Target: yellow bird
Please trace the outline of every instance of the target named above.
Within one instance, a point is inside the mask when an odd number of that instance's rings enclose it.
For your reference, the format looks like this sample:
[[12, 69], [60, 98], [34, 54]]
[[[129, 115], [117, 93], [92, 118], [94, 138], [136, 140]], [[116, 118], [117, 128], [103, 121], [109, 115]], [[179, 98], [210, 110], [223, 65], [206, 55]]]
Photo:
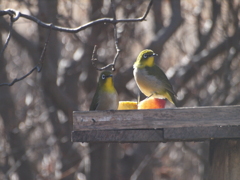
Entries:
[[100, 74], [100, 75], [96, 91], [93, 98], [92, 102], [90, 106], [90, 110], [117, 110], [119, 101], [118, 98], [118, 94], [114, 86], [112, 73], [108, 71], [105, 71]]
[[151, 50], [148, 49], [141, 51], [136, 60], [133, 66], [134, 68], [134, 72], [133, 72], [135, 80], [138, 86], [142, 93], [146, 95], [147, 97], [151, 97], [163, 99], [167, 99], [176, 106], [176, 102], [175, 98], [176, 94], [173, 90], [173, 88], [164, 72], [154, 63], [154, 56], [158, 56]]

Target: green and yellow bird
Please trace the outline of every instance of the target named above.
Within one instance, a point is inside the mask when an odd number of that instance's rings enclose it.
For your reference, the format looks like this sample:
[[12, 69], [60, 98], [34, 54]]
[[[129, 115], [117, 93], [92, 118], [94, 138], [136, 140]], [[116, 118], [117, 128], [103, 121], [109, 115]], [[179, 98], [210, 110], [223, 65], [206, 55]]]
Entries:
[[93, 98], [92, 102], [90, 106], [90, 110], [117, 110], [119, 101], [118, 98], [118, 94], [114, 86], [112, 73], [108, 71], [105, 71], [100, 74], [100, 75], [96, 91]]
[[134, 72], [133, 72], [135, 80], [138, 86], [142, 93], [146, 95], [148, 97], [152, 97], [156, 98], [167, 99], [176, 106], [176, 102], [175, 98], [176, 94], [173, 90], [173, 88], [164, 72], [154, 63], [154, 56], [158, 56], [152, 50], [148, 49], [141, 51], [136, 60], [133, 66], [134, 68]]

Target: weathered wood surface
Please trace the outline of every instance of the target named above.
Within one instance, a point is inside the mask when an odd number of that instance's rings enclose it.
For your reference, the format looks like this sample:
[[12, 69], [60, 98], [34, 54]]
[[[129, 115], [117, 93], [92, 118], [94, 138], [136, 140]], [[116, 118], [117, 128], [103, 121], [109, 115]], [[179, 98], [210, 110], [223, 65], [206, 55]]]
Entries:
[[207, 107], [185, 108], [166, 109], [148, 110], [135, 110], [113, 111], [94, 111], [80, 112], [78, 111], [73, 113], [73, 125], [72, 140], [76, 142], [147, 142], [186, 141], [194, 140], [195, 141], [217, 138], [240, 138], [240, 106], [221, 106], [219, 107]]
[[240, 140], [238, 139], [233, 139], [229, 140], [223, 139], [218, 139], [210, 141], [210, 169], [209, 180], [239, 180], [240, 178]]
[[73, 131], [72, 134], [72, 141], [75, 142], [81, 141], [84, 142], [103, 142], [101, 141], [114, 143], [123, 142], [132, 142], [132, 143], [141, 141], [142, 142], [150, 142], [148, 141], [155, 142], [160, 142], [164, 141], [163, 136], [163, 130], [103, 130], [105, 131], [99, 130], [101, 131], [96, 130], [93, 130], [89, 131]]

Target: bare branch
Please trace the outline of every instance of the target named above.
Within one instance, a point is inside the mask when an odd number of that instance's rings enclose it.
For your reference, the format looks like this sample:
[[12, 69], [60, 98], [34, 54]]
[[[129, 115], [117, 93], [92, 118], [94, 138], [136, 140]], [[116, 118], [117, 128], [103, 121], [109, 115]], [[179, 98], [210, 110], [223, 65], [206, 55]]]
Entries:
[[41, 72], [42, 67], [43, 63], [44, 58], [43, 60], [43, 58], [46, 51], [46, 48], [48, 44], [51, 32], [52, 28], [52, 26], [51, 24], [51, 28], [50, 28], [46, 42], [45, 42], [43, 50], [38, 63], [36, 67], [37, 67], [37, 71], [40, 72]]
[[28, 73], [23, 76], [19, 78], [15, 78], [11, 83], [1, 83], [0, 86], [11, 86], [17, 82], [22, 80], [29, 76], [31, 74], [36, 70], [39, 72], [41, 72], [42, 67], [43, 63], [43, 58], [48, 44], [51, 32], [51, 28], [49, 31], [49, 33], [47, 39], [46, 39], [44, 47], [38, 63], [35, 67], [31, 69]]
[[12, 22], [11, 20], [9, 28], [9, 33], [5, 43], [1, 51], [0, 52], [0, 57], [4, 55], [3, 54], [6, 48], [7, 47], [11, 37], [12, 33], [13, 20]]
[[[192, 63], [187, 66], [178, 67], [178, 68], [174, 74], [171, 79], [172, 80], [174, 81], [180, 77], [181, 75], [181, 80], [177, 81], [176, 81], [175, 88], [176, 92], [182, 87], [193, 77], [197, 74], [199, 68], [201, 67], [208, 62], [212, 61], [214, 58], [215, 57], [225, 51], [228, 46], [229, 42], [233, 42], [234, 39], [236, 39], [236, 35], [234, 35], [226, 39], [215, 47], [211, 49], [208, 51], [203, 51], [198, 54], [191, 57], [192, 60], [191, 61]], [[239, 34], [240, 30], [237, 31]]]
[[162, 51], [163, 46], [168, 39], [173, 35], [180, 26], [184, 20], [181, 14], [181, 2], [178, 0], [172, 0], [170, 2], [172, 14], [170, 24], [166, 27], [163, 28], [159, 30], [154, 38], [151, 42], [147, 47], [148, 49], [152, 49], [155, 52], [160, 55]]
[[210, 38], [212, 34], [213, 33], [216, 26], [218, 16], [220, 12], [220, 5], [216, 0], [212, 0], [212, 23], [211, 27], [206, 34], [202, 34], [200, 30], [200, 24], [201, 16], [201, 12], [198, 17], [197, 15], [198, 25], [198, 35], [200, 43], [198, 47], [196, 49], [194, 53], [194, 55], [198, 54], [204, 49], [211, 38]]
[[[120, 50], [118, 46], [117, 30], [116, 24], [114, 24], [114, 33], [115, 45], [116, 51], [117, 51], [112, 64], [113, 64], [112, 69], [112, 71], [115, 71], [115, 67], [116, 61], [119, 55], [120, 51]], [[116, 19], [115, 7], [113, 3], [111, 1], [112, 12], [113, 10], [113, 17], [115, 21]]]
[[[152, 159], [158, 154], [159, 154], [158, 156], [162, 157], [164, 156], [166, 152], [168, 152], [170, 146], [168, 147], [166, 146], [162, 148], [163, 147], [157, 146], [153, 152], [151, 153], [153, 154], [147, 154], [137, 168], [131, 176], [130, 180], [137, 180], [140, 175], [145, 167], [149, 164]], [[171, 144], [172, 146], [172, 143]]]
[[[181, 15], [181, 4], [179, 0], [173, 0], [169, 2], [171, 2], [171, 6], [172, 12], [171, 21], [169, 25], [168, 26], [161, 29], [160, 29], [156, 35], [150, 43], [150, 44], [145, 47], [145, 49], [151, 49], [155, 52], [160, 55], [162, 51], [163, 47], [166, 42], [177, 30], [180, 26], [184, 20], [182, 16]], [[128, 68], [128, 69], [121, 73], [121, 72], [116, 75], [115, 78], [117, 82], [121, 82], [116, 84], [116, 88], [120, 91], [119, 92], [125, 91], [125, 87], [121, 86], [119, 85], [129, 83], [128, 82], [132, 79], [133, 75], [133, 67]]]
[[97, 45], [95, 45], [93, 50], [92, 57], [91, 62], [92, 60], [92, 64], [98, 71], [102, 71], [105, 70], [110, 67], [112, 67], [112, 69], [114, 72], [113, 67], [114, 69], [114, 65], [115, 64], [111, 63], [101, 68], [98, 68], [96, 64], [97, 61], [98, 63], [98, 60], [96, 56]]
[[94, 25], [102, 23], [106, 23], [115, 24], [120, 23], [137, 22], [144, 21], [150, 10], [153, 0], [151, 0], [145, 13], [142, 17], [129, 19], [123, 19], [117, 20], [113, 18], [103, 18], [92, 21], [85, 24], [81, 26], [74, 28], [69, 28], [58, 26], [52, 25], [54, 24], [45, 23], [33, 16], [27, 15], [12, 9], [1, 10], [0, 12], [0, 16], [8, 15], [12, 17], [14, 21], [18, 20], [21, 17], [32, 21], [36, 23], [40, 26], [44, 28], [52, 28], [52, 30], [54, 30], [62, 32], [72, 33], [76, 33]]
[[25, 78], [30, 75], [30, 74], [36, 70], [39, 72], [41, 71], [43, 62], [43, 57], [45, 53], [47, 45], [48, 44], [51, 30], [56, 30], [56, 31], [72, 33], [76, 33], [87, 28], [100, 23], [110, 23], [114, 25], [114, 34], [116, 53], [113, 62], [101, 68], [97, 68], [95, 64], [97, 60], [95, 57], [96, 50], [96, 46], [95, 45], [92, 57], [92, 63], [96, 69], [101, 71], [106, 69], [110, 67], [112, 67], [112, 71], [116, 70], [115, 69], [115, 64], [120, 52], [118, 45], [117, 33], [117, 29], [116, 24], [122, 22], [120, 23], [129, 22], [137, 22], [145, 20], [149, 12], [153, 2], [153, 0], [151, 0], [148, 5], [147, 9], [143, 16], [138, 18], [132, 19], [122, 19], [118, 20], [116, 19], [115, 8], [112, 2], [112, 6], [113, 14], [113, 18], [103, 18], [92, 21], [76, 28], [69, 28], [58, 26], [56, 26], [51, 23], [45, 23], [33, 16], [27, 15], [13, 9], [8, 9], [0, 11], [0, 16], [9, 15], [11, 18], [10, 29], [8, 37], [4, 46], [0, 53], [0, 55], [4, 52], [10, 40], [12, 30], [12, 26], [13, 22], [17, 21], [20, 17], [30, 20], [37, 23], [40, 26], [44, 28], [49, 28], [50, 30], [41, 55], [38, 64], [26, 74], [20, 78], [18, 78], [14, 79], [11, 83], [4, 83], [0, 84], [0, 86], [11, 86], [17, 82]]
[[97, 70], [102, 71], [110, 67], [112, 67], [112, 71], [115, 71], [115, 65], [120, 52], [120, 50], [118, 46], [117, 29], [116, 24], [119, 22], [134, 22], [141, 21], [145, 20], [145, 19], [149, 12], [151, 6], [153, 2], [153, 0], [151, 0], [145, 13], [141, 18], [133, 19], [127, 19], [117, 20], [116, 18], [115, 7], [113, 1], [114, 0], [111, 0], [111, 6], [113, 14], [113, 17], [112, 21], [114, 28], [114, 37], [116, 53], [112, 63], [109, 64], [101, 68], [98, 68], [96, 65], [97, 60], [98, 62], [96, 55], [96, 45], [94, 46], [93, 55], [92, 53], [92, 58], [91, 60], [93, 65]]

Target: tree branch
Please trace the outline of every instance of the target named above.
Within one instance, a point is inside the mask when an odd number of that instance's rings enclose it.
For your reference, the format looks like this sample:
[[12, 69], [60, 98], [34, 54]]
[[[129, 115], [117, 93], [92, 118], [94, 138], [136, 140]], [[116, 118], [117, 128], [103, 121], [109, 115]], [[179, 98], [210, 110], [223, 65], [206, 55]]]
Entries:
[[198, 71], [198, 69], [208, 62], [213, 60], [214, 58], [225, 50], [226, 50], [226, 46], [227, 48], [230, 41], [231, 42], [236, 38], [235, 35], [226, 39], [221, 43], [214, 48], [208, 51], [203, 51], [200, 53], [191, 57], [192, 60], [190, 61], [191, 63], [187, 66], [178, 67], [176, 71], [171, 79], [172, 80], [175, 82], [176, 82], [175, 87], [176, 92], [188, 82], [191, 78], [195, 76], [195, 75]]
[[[12, 29], [13, 22], [17, 21], [20, 17], [30, 20], [36, 23], [40, 26], [44, 28], [48, 28], [50, 29], [49, 34], [40, 58], [37, 65], [26, 74], [20, 78], [18, 78], [14, 79], [11, 83], [1, 83], [0, 86], [11, 86], [17, 82], [22, 80], [28, 76], [33, 72], [36, 70], [39, 72], [41, 71], [43, 62], [43, 57], [45, 53], [46, 49], [49, 39], [51, 30], [54, 30], [62, 32], [75, 33], [97, 24], [104, 23], [110, 23], [114, 25], [114, 33], [115, 45], [116, 51], [117, 51], [112, 63], [111, 63], [106, 66], [101, 68], [97, 68], [95, 65], [97, 58], [92, 58], [92, 62], [95, 67], [99, 70], [103, 70], [109, 68], [107, 67], [112, 67], [112, 71], [116, 70], [115, 69], [115, 65], [120, 52], [118, 45], [117, 33], [117, 29], [116, 25], [117, 23], [138, 22], [145, 20], [148, 14], [153, 3], [153, 0], [151, 0], [148, 5], [147, 9], [143, 16], [138, 18], [132, 19], [122, 19], [118, 20], [116, 19], [115, 8], [112, 2], [112, 6], [113, 14], [113, 18], [103, 18], [92, 21], [76, 28], [69, 28], [58, 26], [56, 26], [51, 23], [45, 23], [41, 21], [37, 18], [33, 16], [27, 15], [13, 9], [8, 9], [0, 11], [0, 16], [9, 15], [11, 18], [10, 29], [8, 37], [4, 46], [0, 53], [0, 55], [4, 52], [10, 40]], [[95, 56], [96, 47], [95, 45], [93, 53], [93, 57]]]
[[216, 26], [216, 24], [217, 18], [220, 12], [220, 5], [216, 0], [212, 0], [212, 23], [211, 27], [207, 33], [203, 35], [204, 34], [201, 34], [199, 27], [200, 21], [199, 23], [200, 19], [200, 15], [196, 18], [198, 18], [198, 35], [200, 39], [198, 40], [200, 40], [200, 44], [195, 51], [194, 54], [197, 54], [201, 52], [205, 47], [209, 41], [212, 34]]
[[[119, 47], [118, 46], [117, 29], [116, 24], [113, 24], [114, 28], [114, 37], [116, 52], [115, 56], [112, 63], [109, 64], [101, 68], [97, 68], [96, 63], [98, 61], [96, 55], [96, 50], [97, 46], [95, 44], [94, 48], [91, 61], [92, 61], [92, 64], [97, 70], [102, 71], [110, 67], [112, 67], [112, 71], [115, 71], [115, 67], [116, 61], [119, 55], [120, 51]], [[113, 14], [113, 19], [116, 20], [115, 7], [112, 1], [111, 2], [111, 6]], [[145, 13], [144, 17], [146, 17], [147, 13]]]
[[3, 53], [8, 45], [9, 42], [12, 34], [12, 31], [13, 21], [11, 21], [9, 27], [9, 33], [5, 43], [1, 51], [0, 52], [0, 57], [3, 56]]
[[[183, 21], [183, 19], [181, 15], [181, 10], [180, 1], [178, 0], [172, 0], [171, 3], [172, 12], [171, 21], [169, 25], [169, 26], [163, 28], [158, 31], [158, 32], [151, 42], [146, 48], [148, 49], [152, 49], [155, 52], [159, 54], [161, 54], [162, 49], [165, 43], [176, 31], [179, 27]], [[119, 91], [120, 92], [124, 91], [127, 88], [119, 86], [122, 84], [127, 84], [133, 77], [133, 67], [128, 68], [128, 69], [121, 73], [118, 73], [115, 77], [116, 82], [121, 82], [117, 84], [116, 83], [116, 87]]]
[[169, 26], [163, 28], [159, 30], [157, 34], [154, 38], [152, 42], [149, 44], [147, 48], [151, 49], [158, 54], [162, 54], [161, 53], [163, 46], [165, 43], [174, 33], [182, 23], [183, 21], [183, 19], [181, 15], [181, 5], [179, 0], [172, 0], [171, 2], [170, 0], [172, 14], [171, 18], [171, 22], [170, 22]]
[[[0, 86], [11, 86], [17, 82], [22, 80], [29, 76], [31, 74], [36, 70], [38, 71], [36, 72], [41, 72], [42, 67], [43, 63], [43, 58], [48, 44], [51, 32], [51, 28], [49, 31], [49, 33], [47, 39], [46, 39], [44, 47], [39, 60], [37, 65], [33, 68], [26, 74], [23, 76], [19, 78], [15, 78], [11, 83], [1, 83]], [[6, 43], [4, 46], [5, 48]], [[12, 26], [12, 24], [9, 25]]]
[[108, 23], [113, 24], [122, 23], [137, 22], [144, 21], [150, 10], [153, 0], [151, 0], [148, 6], [146, 11], [143, 16], [138, 18], [124, 19], [117, 20], [113, 18], [103, 18], [92, 21], [85, 24], [81, 26], [74, 28], [69, 28], [53, 25], [49, 23], [45, 23], [33, 16], [27, 15], [13, 9], [9, 9], [3, 10], [0, 11], [0, 16], [8, 15], [14, 18], [12, 19], [15, 21], [16, 21], [21, 17], [32, 21], [36, 23], [40, 26], [44, 28], [52, 28], [52, 30], [54, 30], [62, 32], [72, 33], [76, 33], [94, 25], [102, 23]]

